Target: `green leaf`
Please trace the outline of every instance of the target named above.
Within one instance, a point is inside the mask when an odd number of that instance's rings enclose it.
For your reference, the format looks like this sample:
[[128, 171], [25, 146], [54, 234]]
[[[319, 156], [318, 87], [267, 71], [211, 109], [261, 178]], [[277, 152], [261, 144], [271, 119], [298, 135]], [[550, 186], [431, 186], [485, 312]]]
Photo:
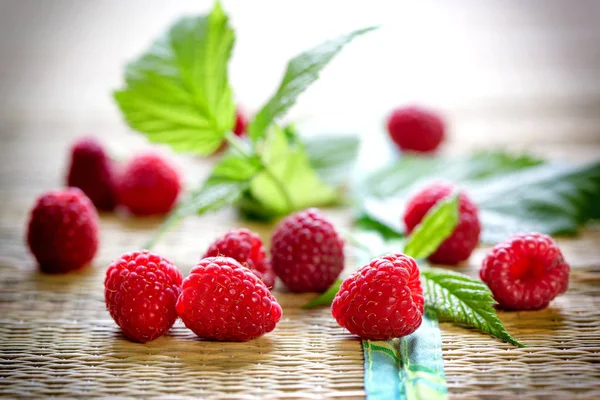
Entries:
[[593, 218], [594, 209], [599, 207], [597, 200], [600, 195], [600, 162], [588, 165], [575, 167], [549, 164], [486, 180], [480, 183], [465, 186], [480, 208], [480, 216], [483, 226], [483, 241], [496, 242], [518, 232], [536, 231], [554, 235], [572, 235], [577, 233], [580, 226]]
[[303, 142], [312, 167], [314, 168], [322, 181], [334, 186], [340, 186], [348, 177], [349, 173], [354, 167], [358, 153], [360, 141], [357, 135], [346, 135], [342, 134], [332, 135], [324, 135], [308, 137], [303, 137]]
[[[337, 199], [337, 192], [320, 181], [315, 171], [312, 167], [304, 149], [300, 146], [291, 146], [285, 134], [281, 129], [275, 127], [268, 136], [266, 141], [262, 159], [270, 173], [263, 171], [252, 180], [250, 187], [250, 192], [253, 198], [267, 210], [278, 215], [284, 214], [311, 206], [322, 206], [330, 204]], [[289, 196], [291, 207], [288, 201], [282, 193], [281, 188], [275, 184], [273, 177], [282, 183]]]
[[342, 48], [356, 37], [375, 29], [375, 26], [363, 29], [357, 30], [333, 40], [324, 43], [295, 57], [289, 61], [285, 74], [277, 91], [262, 109], [257, 114], [248, 129], [250, 138], [255, 142], [265, 136], [268, 128], [288, 111], [291, 106], [295, 103], [298, 96], [311, 84], [318, 78], [320, 72]]
[[200, 188], [194, 191], [171, 212], [165, 221], [146, 244], [145, 249], [151, 249], [166, 232], [170, 230], [185, 217], [194, 214], [203, 214], [211, 211], [215, 211], [229, 205], [235, 204], [249, 187], [250, 181], [260, 170], [260, 163], [256, 157], [245, 158], [233, 155], [225, 155], [215, 166], [211, 175]]
[[153, 142], [169, 144], [176, 151], [194, 152], [207, 155], [218, 149], [226, 133], [232, 129], [234, 123], [235, 105], [227, 76], [227, 65], [234, 42], [234, 34], [220, 5], [218, 1], [209, 15], [182, 18], [152, 44], [146, 52], [126, 67], [125, 88], [115, 92], [114, 96], [128, 124], [134, 129], [143, 133]]
[[324, 305], [331, 305], [335, 296], [338, 292], [342, 283], [342, 280], [336, 280], [325, 292], [310, 301], [302, 306], [303, 309], [309, 309]]
[[552, 164], [540, 164], [539, 160], [521, 156], [515, 157], [502, 153], [478, 153], [472, 156], [454, 159], [404, 158], [392, 166], [366, 177], [356, 192], [361, 208], [357, 219], [361, 224], [385, 231], [387, 235], [401, 235], [404, 230], [400, 216], [411, 193], [434, 180], [452, 180], [464, 189], [478, 206], [483, 226], [482, 241], [497, 242], [517, 232], [537, 231], [549, 234], [575, 234], [579, 226], [594, 217], [598, 207], [595, 202], [600, 196], [600, 163], [576, 167]]
[[422, 259], [426, 258], [433, 253], [446, 238], [452, 234], [459, 220], [459, 196], [454, 194], [439, 202], [432, 208], [427, 213], [421, 222], [412, 232], [404, 249], [404, 253], [416, 259]]
[[491, 292], [483, 282], [468, 277], [458, 273], [440, 269], [430, 268], [421, 271], [423, 281], [425, 302], [427, 308], [435, 312], [441, 321], [458, 322], [476, 328], [515, 346], [525, 347], [520, 343], [509, 334], [498, 317], [493, 307], [495, 303]]
[[369, 197], [382, 198], [405, 195], [422, 185], [424, 181], [435, 179], [446, 179], [458, 182], [466, 182], [488, 178], [492, 176], [499, 175], [528, 168], [543, 164], [542, 160], [526, 155], [514, 155], [505, 152], [491, 151], [476, 152], [468, 156], [461, 156], [457, 158], [404, 156], [394, 163], [375, 172], [364, 178], [358, 188], [361, 193], [368, 193]]

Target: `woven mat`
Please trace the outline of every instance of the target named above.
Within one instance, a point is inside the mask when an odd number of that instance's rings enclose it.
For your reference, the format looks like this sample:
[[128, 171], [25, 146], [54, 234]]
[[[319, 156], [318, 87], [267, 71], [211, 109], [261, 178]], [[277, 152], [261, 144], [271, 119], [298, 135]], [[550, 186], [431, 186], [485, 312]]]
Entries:
[[[249, 343], [214, 343], [198, 340], [179, 321], [168, 335], [145, 345], [132, 343], [123, 338], [105, 310], [102, 287], [105, 267], [123, 252], [139, 248], [161, 221], [157, 219], [128, 219], [110, 215], [102, 215], [101, 249], [91, 268], [66, 276], [51, 276], [38, 273], [23, 241], [27, 212], [37, 195], [47, 189], [60, 185], [65, 144], [43, 135], [21, 138], [17, 132], [0, 152], [5, 163], [0, 188], [0, 362], [0, 395], [15, 397], [67, 396], [88, 398], [94, 396], [229, 398], [364, 398], [362, 349], [359, 341], [337, 326], [327, 308], [306, 311], [298, 308], [312, 295], [293, 295], [277, 291], [276, 296], [284, 308], [284, 316], [274, 332]], [[446, 375], [451, 398], [500, 398], [505, 397], [536, 398], [600, 398], [600, 230], [591, 230], [576, 240], [561, 240], [560, 244], [573, 267], [570, 291], [542, 312], [499, 313], [509, 331], [529, 348], [518, 349], [476, 332], [448, 324], [441, 324]], [[213, 238], [239, 224], [233, 211], [226, 211], [199, 218], [189, 218], [154, 249], [173, 261], [186, 274]], [[36, 147], [60, 155], [25, 163], [19, 162], [24, 152]], [[474, 276], [486, 249], [478, 249], [463, 271]], [[342, 210], [328, 213], [343, 228], [349, 228], [349, 213]], [[244, 224], [268, 239], [270, 226]]]

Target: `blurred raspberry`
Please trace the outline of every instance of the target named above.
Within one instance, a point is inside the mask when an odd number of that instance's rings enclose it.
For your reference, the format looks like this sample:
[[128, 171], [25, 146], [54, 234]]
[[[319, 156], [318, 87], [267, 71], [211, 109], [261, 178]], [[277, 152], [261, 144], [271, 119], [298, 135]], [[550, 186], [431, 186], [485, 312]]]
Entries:
[[274, 232], [271, 245], [272, 261], [274, 271], [292, 292], [323, 292], [331, 286], [344, 268], [344, 242], [342, 238], [336, 231], [332, 223], [317, 209], [308, 209], [287, 217], [279, 223]]
[[31, 213], [28, 227], [27, 240], [30, 250], [36, 258], [41, 270], [48, 273], [64, 273], [78, 269], [91, 262], [98, 248], [98, 217], [94, 206], [81, 190], [76, 188], [72, 188], [61, 191], [50, 191], [39, 197]]
[[120, 327], [124, 335], [130, 339], [143, 343], [153, 340], [167, 332], [173, 325], [177, 317], [175, 306], [178, 297], [181, 291], [182, 276], [178, 269], [169, 261], [159, 255], [146, 251], [139, 251], [125, 254], [111, 264], [107, 270], [105, 280], [105, 300], [107, 308], [111, 316]]
[[507, 309], [526, 310], [532, 310], [544, 308], [557, 296], [567, 291], [568, 287], [570, 268], [556, 243], [549, 236], [539, 233], [527, 233], [516, 235], [490, 249], [483, 261], [479, 276], [488, 285], [500, 307]]
[[117, 206], [117, 196], [113, 162], [106, 154], [103, 148], [99, 142], [92, 138], [84, 138], [77, 141], [72, 148], [70, 164], [67, 177], [67, 186], [79, 188], [89, 197], [98, 210], [111, 211]]
[[248, 118], [240, 108], [239, 107], [236, 111], [236, 118], [235, 125], [233, 130], [234, 134], [240, 137], [245, 135], [247, 129], [248, 123]]
[[412, 106], [410, 107], [398, 108], [393, 111], [388, 118], [387, 125], [388, 131], [390, 136], [395, 143], [402, 151], [424, 153], [434, 152], [443, 141], [445, 134], [445, 128], [443, 119], [436, 113], [432, 111], [421, 107]]
[[[438, 248], [428, 259], [434, 263], [450, 265], [455, 265], [467, 259], [478, 245], [481, 228], [477, 207], [465, 193], [461, 192], [459, 196], [459, 221], [454, 231]], [[453, 185], [445, 183], [434, 183], [421, 190], [410, 199], [403, 217], [409, 235], [434, 205], [457, 190]]]
[[150, 215], [159, 215], [168, 213], [174, 206], [181, 188], [179, 175], [169, 162], [156, 154], [142, 154], [134, 157], [126, 167], [119, 181], [119, 198], [121, 203], [132, 213], [139, 216]]
[[332, 306], [332, 314], [338, 324], [364, 339], [375, 340], [385, 340], [405, 336], [413, 332], [421, 325], [424, 308], [424, 300], [419, 271], [413, 258], [401, 254], [397, 254], [376, 258], [343, 281], [340, 289], [334, 299]]
[[257, 234], [246, 229], [236, 229], [228, 232], [211, 244], [211, 245], [202, 258], [221, 256], [233, 258], [241, 264], [247, 267], [261, 279], [270, 290], [274, 287], [275, 279], [275, 275], [272, 269], [270, 260], [266, 257], [266, 253], [261, 239]]
[[263, 282], [252, 272], [232, 258], [226, 257], [210, 257], [201, 260], [192, 270], [183, 283], [183, 291], [177, 302], [177, 312], [187, 327], [201, 338], [220, 341], [247, 341], [258, 337], [272, 331], [282, 316], [282, 309]]

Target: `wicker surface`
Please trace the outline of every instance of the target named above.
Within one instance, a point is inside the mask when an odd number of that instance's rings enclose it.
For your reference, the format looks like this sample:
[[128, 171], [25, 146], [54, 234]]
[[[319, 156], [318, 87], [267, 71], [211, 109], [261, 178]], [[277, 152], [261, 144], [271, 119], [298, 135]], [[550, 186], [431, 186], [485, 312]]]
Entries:
[[[105, 310], [102, 284], [105, 267], [123, 252], [139, 248], [159, 223], [159, 219], [132, 219], [114, 215], [102, 215], [101, 248], [93, 267], [67, 276], [51, 276], [38, 273], [23, 241], [27, 212], [36, 195], [43, 190], [60, 185], [66, 151], [71, 137], [61, 136], [50, 128], [50, 133], [56, 133], [51, 142], [36, 135], [11, 136], [0, 156], [9, 161], [3, 176], [0, 236], [0, 394], [12, 396], [124, 396], [147, 397], [169, 395], [188, 397], [276, 398], [289, 397], [363, 397], [363, 358], [360, 342], [337, 327], [327, 308], [305, 311], [298, 308], [312, 296], [275, 293], [284, 308], [284, 317], [275, 331], [258, 340], [243, 344], [210, 343], [199, 340], [179, 322], [167, 336], [145, 345], [132, 343], [123, 338]], [[528, 397], [581, 395], [590, 398], [600, 397], [600, 232], [591, 230], [576, 240], [562, 240], [561, 244], [574, 269], [569, 292], [544, 312], [500, 313], [510, 332], [530, 347], [517, 349], [481, 334], [448, 324], [442, 324], [444, 359], [451, 397], [493, 397], [522, 394]], [[186, 274], [214, 236], [240, 224], [231, 210], [207, 216], [188, 219], [158, 245], [156, 251], [172, 259]], [[341, 228], [348, 229], [349, 219], [347, 211], [339, 210], [328, 212]], [[486, 249], [478, 249], [465, 271], [474, 275]], [[180, 161], [186, 171], [203, 171], [205, 163], [193, 159]], [[29, 163], [17, 162], [13, 155], [22, 154], [26, 149], [40, 156]], [[249, 224], [268, 240], [269, 226]]]

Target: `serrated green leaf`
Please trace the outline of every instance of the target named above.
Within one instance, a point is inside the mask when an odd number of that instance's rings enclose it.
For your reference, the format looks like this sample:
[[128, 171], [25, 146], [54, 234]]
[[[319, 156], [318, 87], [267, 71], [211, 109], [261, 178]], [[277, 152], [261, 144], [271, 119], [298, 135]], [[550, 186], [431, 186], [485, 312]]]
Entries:
[[465, 185], [466, 189], [480, 208], [480, 216], [483, 226], [483, 241], [496, 242], [516, 233], [534, 231], [555, 235], [572, 235], [577, 233], [581, 225], [589, 221], [600, 204], [596, 202], [600, 194], [600, 162], [588, 165], [575, 167], [549, 164], [485, 180], [480, 183]]
[[459, 196], [454, 194], [439, 202], [432, 208], [427, 213], [420, 223], [413, 231], [409, 237], [404, 249], [404, 253], [416, 259], [423, 259], [435, 252], [441, 243], [452, 234], [459, 220]]
[[325, 292], [310, 301], [302, 306], [303, 309], [309, 309], [324, 305], [331, 305], [336, 294], [338, 293], [342, 283], [342, 280], [336, 280]]
[[520, 343], [509, 334], [498, 317], [493, 307], [495, 303], [491, 292], [484, 283], [459, 273], [440, 269], [430, 268], [421, 271], [424, 289], [424, 294], [426, 307], [436, 313], [441, 321], [458, 322], [476, 328], [515, 346], [525, 347]]
[[250, 138], [255, 141], [264, 137], [269, 127], [287, 112], [290, 107], [295, 103], [298, 96], [311, 84], [318, 78], [320, 72], [342, 48], [356, 37], [375, 29], [375, 26], [363, 29], [357, 30], [333, 40], [324, 43], [295, 57], [289, 61], [285, 74], [277, 91], [262, 109], [258, 112], [248, 129]]
[[227, 65], [234, 42], [234, 34], [220, 5], [218, 1], [209, 15], [181, 18], [162, 36], [155, 41], [146, 52], [126, 67], [125, 88], [115, 92], [114, 96], [128, 124], [134, 129], [143, 133], [153, 142], [169, 144], [176, 151], [194, 152], [205, 155], [218, 149], [226, 133], [232, 129], [234, 123], [235, 107], [227, 76]]
[[362, 206], [357, 219], [364, 225], [368, 225], [399, 236], [404, 230], [399, 215], [405, 207], [405, 203], [412, 192], [432, 181], [442, 179], [454, 181], [465, 190], [478, 206], [483, 227], [482, 240], [486, 242], [497, 242], [514, 233], [526, 231], [537, 231], [549, 234], [575, 234], [580, 225], [591, 219], [597, 211], [596, 199], [600, 198], [600, 163], [575, 167], [551, 164], [539, 164], [539, 160], [521, 156], [515, 157], [502, 153], [479, 153], [468, 158], [452, 159], [404, 158], [394, 165], [365, 178], [356, 193]]
[[339, 186], [348, 178], [349, 172], [354, 168], [358, 153], [360, 141], [357, 135], [333, 134], [303, 137], [303, 142], [312, 167], [314, 168], [322, 181], [333, 186]]
[[251, 179], [260, 171], [261, 167], [257, 158], [253, 157], [246, 158], [230, 154], [222, 158], [215, 166], [211, 175], [200, 188], [194, 191], [173, 210], [145, 246], [146, 249], [151, 249], [164, 234], [171, 229], [185, 217], [194, 214], [202, 214], [235, 204], [249, 187]]
[[368, 193], [369, 197], [374, 197], [380, 199], [395, 196], [402, 196], [408, 194], [428, 180], [437, 179], [447, 179], [456, 182], [466, 182], [475, 181], [540, 165], [543, 161], [528, 155], [514, 155], [509, 153], [497, 151], [486, 151], [482, 152], [476, 152], [468, 156], [461, 156], [456, 158], [404, 156], [396, 162], [373, 173], [363, 179], [358, 187], [358, 198], [361, 192]]
[[277, 215], [284, 214], [311, 206], [321, 206], [330, 204], [336, 200], [337, 196], [335, 190], [320, 181], [305, 152], [301, 146], [291, 146], [282, 130], [275, 127], [265, 142], [262, 160], [273, 175], [283, 184], [291, 202], [291, 208], [281, 190], [274, 182], [273, 178], [265, 170], [255, 177], [250, 184], [250, 193], [254, 199], [270, 212]]

